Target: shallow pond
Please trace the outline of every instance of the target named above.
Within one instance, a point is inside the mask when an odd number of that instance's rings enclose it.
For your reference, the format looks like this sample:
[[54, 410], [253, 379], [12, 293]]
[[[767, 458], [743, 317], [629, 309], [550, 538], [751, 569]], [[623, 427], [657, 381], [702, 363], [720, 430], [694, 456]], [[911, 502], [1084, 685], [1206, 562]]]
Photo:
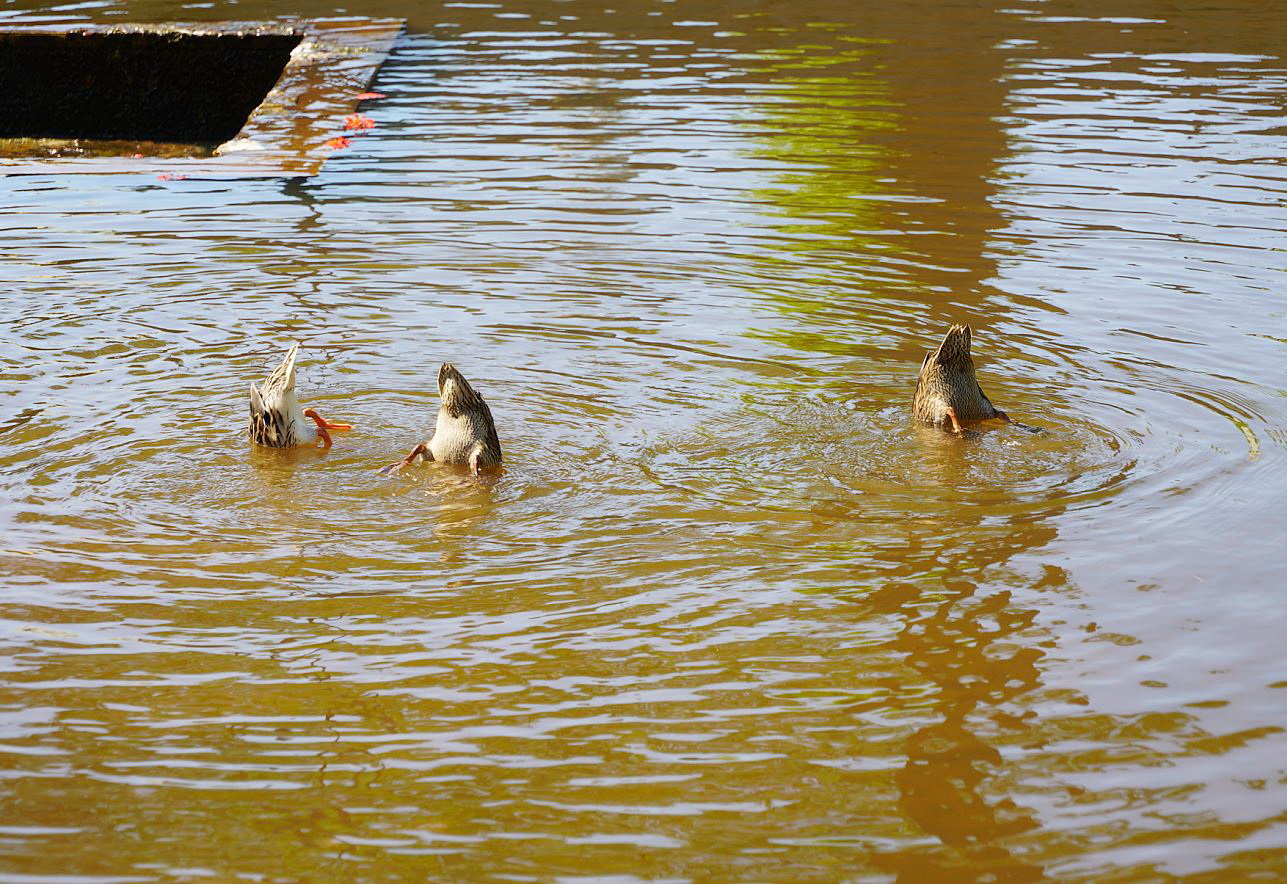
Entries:
[[[0, 874], [89, 881], [170, 879], [753, 880], [1277, 878], [1287, 866], [1281, 586], [1287, 567], [1287, 310], [1284, 305], [1287, 10], [1252, 0], [1120, 3], [1102, 16], [1083, 3], [775, 3], [387, 2], [340, 10], [410, 19], [365, 110], [377, 123], [310, 180], [218, 182], [115, 176], [1, 178], [0, 319]], [[1003, 426], [958, 439], [911, 424], [908, 405], [920, 358], [954, 320], [972, 323], [981, 385], [1001, 408], [1044, 434]], [[484, 483], [433, 464], [381, 477], [433, 424], [437, 366], [451, 360], [489, 399], [505, 446], [505, 473]], [[298, 339], [300, 395], [330, 418], [356, 424], [328, 453], [253, 451], [245, 440], [246, 393]], [[335, 14], [327, 4], [86, 3], [44, 10], [23, 0], [4, 15], [112, 21]]]

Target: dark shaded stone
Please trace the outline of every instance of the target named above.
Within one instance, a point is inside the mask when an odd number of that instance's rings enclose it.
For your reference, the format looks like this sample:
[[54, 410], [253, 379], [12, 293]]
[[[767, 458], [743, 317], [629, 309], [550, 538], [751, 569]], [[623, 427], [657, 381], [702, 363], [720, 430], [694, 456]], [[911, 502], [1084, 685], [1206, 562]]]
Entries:
[[315, 174], [340, 145], [335, 141], [404, 26], [403, 20], [343, 17], [275, 22], [119, 23], [101, 25], [11, 20], [0, 26], [0, 175], [149, 173], [164, 179], [308, 176]]
[[299, 34], [98, 33], [74, 30], [63, 35], [0, 33], [0, 137], [27, 137], [142, 140], [217, 144], [233, 137], [276, 82], [303, 36]]

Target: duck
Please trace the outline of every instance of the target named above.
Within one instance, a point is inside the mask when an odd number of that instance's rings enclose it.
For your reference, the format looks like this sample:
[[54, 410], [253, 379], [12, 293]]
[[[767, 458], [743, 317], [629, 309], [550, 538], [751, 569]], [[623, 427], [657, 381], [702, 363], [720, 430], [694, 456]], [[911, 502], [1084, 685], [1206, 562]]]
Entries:
[[481, 476], [483, 471], [500, 467], [502, 460], [502, 453], [492, 414], [485, 400], [451, 363], [443, 363], [438, 372], [438, 387], [440, 405], [433, 433], [427, 440], [420, 443], [402, 460], [384, 468], [379, 472], [388, 475], [414, 463], [420, 458], [446, 464], [467, 466], [475, 477]]
[[999, 419], [1008, 423], [1011, 418], [994, 406], [977, 381], [971, 353], [972, 332], [969, 325], [952, 324], [937, 349], [926, 354], [921, 365], [913, 400], [913, 415], [920, 421], [947, 429], [958, 435], [964, 432], [963, 424], [990, 419]]
[[252, 383], [250, 387], [249, 437], [253, 443], [270, 448], [283, 448], [314, 445], [320, 441], [322, 449], [328, 449], [333, 445], [329, 431], [353, 429], [351, 424], [331, 422], [322, 418], [314, 408], [303, 409], [297, 398], [295, 388], [295, 364], [300, 344], [296, 342], [291, 345], [282, 361], [258, 388]]

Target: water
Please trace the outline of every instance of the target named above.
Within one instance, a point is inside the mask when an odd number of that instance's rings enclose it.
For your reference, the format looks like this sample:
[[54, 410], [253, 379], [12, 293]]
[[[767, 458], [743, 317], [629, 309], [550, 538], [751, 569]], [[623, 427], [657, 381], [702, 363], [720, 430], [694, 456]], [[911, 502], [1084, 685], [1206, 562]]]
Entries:
[[[376, 127], [306, 182], [200, 182], [117, 176], [4, 178], [0, 369], [0, 872], [10, 879], [151, 880], [165, 878], [547, 880], [808, 880], [1279, 877], [1287, 866], [1279, 602], [1287, 527], [1283, 171], [1287, 14], [1248, 0], [1187, 8], [1139, 1], [1100, 16], [1075, 3], [896, 4], [881, 12], [821, 1], [717, 7], [685, 0], [612, 9], [569, 3], [358, 4], [347, 13], [408, 16], [411, 26], [377, 79]], [[997, 405], [1043, 434], [1002, 427], [958, 440], [907, 419], [919, 359], [954, 320], [973, 324], [981, 384]], [[503, 476], [485, 483], [431, 464], [381, 478], [433, 425], [437, 365], [452, 360], [491, 402], [507, 458]], [[328, 453], [253, 451], [244, 438], [245, 395], [299, 339], [301, 399], [355, 426]], [[247, 19], [284, 13], [281, 5], [75, 4], [42, 11], [24, 1], [5, 14], [94, 20]], [[334, 14], [336, 7], [293, 3], [294, 13]]]

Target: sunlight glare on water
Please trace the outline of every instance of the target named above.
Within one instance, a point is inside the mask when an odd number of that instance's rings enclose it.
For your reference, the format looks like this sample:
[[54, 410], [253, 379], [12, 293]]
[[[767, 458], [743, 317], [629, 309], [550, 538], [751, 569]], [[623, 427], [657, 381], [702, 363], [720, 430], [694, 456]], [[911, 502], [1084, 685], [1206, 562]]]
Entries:
[[[650, 3], [615, 10], [578, 1], [414, 4], [383, 0], [341, 10], [410, 20], [374, 85], [388, 97], [362, 106], [377, 124], [309, 180], [228, 182], [109, 176], [4, 178], [0, 361], [0, 878], [92, 881], [251, 876], [276, 880], [959, 880], [1280, 876], [1287, 863], [1277, 594], [1284, 570], [1287, 324], [1282, 286], [1287, 14], [1247, 0], [1191, 8], [1134, 0], [1102, 17], [1066, 0], [1004, 4]], [[505, 454], [504, 472], [484, 480], [432, 463], [381, 476], [433, 427], [440, 363], [455, 363], [492, 406]], [[954, 437], [909, 420], [916, 369], [952, 321], [971, 323], [981, 386], [1015, 420]], [[252, 449], [245, 437], [246, 394], [298, 339], [300, 400], [353, 426], [329, 451]], [[3, 14], [12, 20], [190, 20], [338, 14], [314, 1], [227, 5], [104, 2], [44, 9], [23, 1]]]

